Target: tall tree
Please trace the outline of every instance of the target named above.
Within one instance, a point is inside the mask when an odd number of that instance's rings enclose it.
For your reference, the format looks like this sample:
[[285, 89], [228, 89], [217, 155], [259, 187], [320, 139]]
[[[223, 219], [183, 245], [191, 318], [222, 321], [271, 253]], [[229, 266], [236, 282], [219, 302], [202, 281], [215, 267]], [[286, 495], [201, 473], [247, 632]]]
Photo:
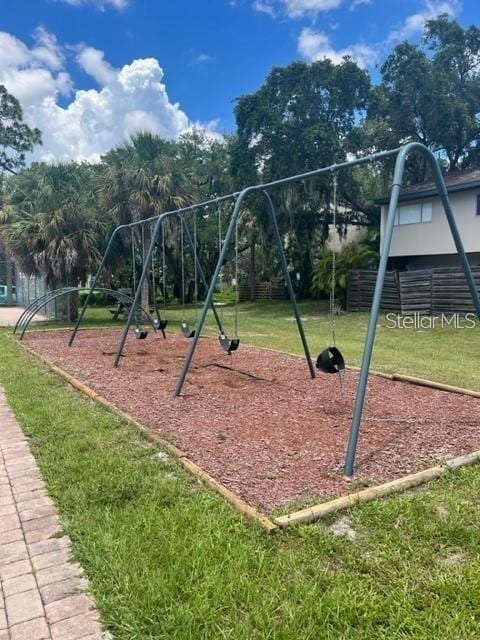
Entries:
[[35, 128], [31, 128], [23, 122], [23, 116], [22, 109], [18, 100], [8, 92], [4, 86], [0, 84], [0, 169], [12, 173], [16, 173], [18, 169], [24, 166], [26, 153], [32, 151], [35, 145], [41, 144], [41, 134], [39, 130]]
[[[178, 150], [176, 142], [164, 139], [152, 133], [142, 132], [133, 136], [128, 143], [107, 153], [102, 159], [102, 167], [97, 180], [97, 192], [100, 205], [117, 225], [142, 220], [183, 206], [191, 201], [195, 194], [195, 187], [187, 169], [178, 160]], [[146, 227], [143, 235], [139, 232], [134, 240], [137, 246], [147, 246], [150, 239], [150, 228]], [[148, 307], [148, 281], [145, 282], [142, 292], [142, 306]], [[168, 236], [175, 232], [175, 226], [170, 224], [165, 227]], [[130, 239], [126, 238], [123, 243], [128, 243]]]
[[[285, 67], [274, 68], [262, 86], [256, 93], [240, 97], [235, 110], [238, 128], [238, 139], [234, 147], [233, 172], [239, 185], [245, 185], [258, 180], [266, 181], [304, 172], [345, 160], [347, 153], [357, 151], [357, 139], [353, 134], [365, 115], [371, 88], [369, 75], [346, 57], [339, 65], [325, 59], [311, 64], [296, 62]], [[282, 189], [276, 198], [282, 232], [285, 233], [291, 267], [300, 273], [303, 292], [309, 292], [316, 235], [327, 236], [332, 192], [331, 180], [323, 179]], [[343, 177], [339, 176], [340, 185], [343, 192]]]
[[[453, 171], [478, 162], [478, 146], [480, 139], [480, 28], [474, 25], [464, 28], [457, 22], [444, 15], [427, 22], [421, 46], [406, 42], [399, 44], [381, 67], [382, 81], [377, 93], [377, 101], [372, 110], [372, 116], [380, 119], [388, 125], [382, 129], [385, 136], [382, 141], [384, 146], [392, 146], [410, 140], [421, 142], [433, 150], [446, 154], [449, 164], [449, 170]], [[413, 178], [422, 180], [425, 176], [425, 165], [417, 163], [417, 171]]]
[[[19, 101], [6, 90], [5, 86], [0, 85], [0, 170], [14, 174], [25, 164], [26, 153], [32, 151], [35, 145], [41, 144], [41, 135], [39, 129], [32, 129], [23, 122], [23, 114]], [[7, 304], [13, 304], [13, 261], [5, 245], [0, 242], [0, 248], [5, 260], [7, 295]]]

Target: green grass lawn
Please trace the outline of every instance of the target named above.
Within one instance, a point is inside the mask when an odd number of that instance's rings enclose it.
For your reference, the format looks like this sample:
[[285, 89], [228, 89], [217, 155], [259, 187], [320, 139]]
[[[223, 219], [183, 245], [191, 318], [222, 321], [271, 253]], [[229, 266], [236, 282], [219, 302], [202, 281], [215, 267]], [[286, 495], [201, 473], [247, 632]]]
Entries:
[[[339, 640], [408, 638], [457, 640], [478, 638], [480, 621], [480, 467], [460, 469], [422, 489], [352, 509], [348, 515], [357, 537], [353, 540], [333, 537], [328, 528], [335, 518], [314, 525], [302, 526], [271, 536], [237, 516], [218, 496], [206, 490], [171, 462], [152, 457], [158, 450], [107, 410], [83, 397], [27, 354], [2, 331], [0, 377], [13, 408], [31, 442], [49, 490], [58, 504], [66, 532], [72, 537], [75, 556], [86, 569], [105, 624], [117, 640], [181, 640], [252, 639]], [[402, 371], [479, 389], [480, 330], [441, 330], [421, 332], [388, 329], [381, 318], [373, 367], [387, 371]], [[243, 304], [239, 315], [242, 341], [298, 353], [300, 348], [288, 304]], [[351, 314], [337, 319], [337, 341], [351, 364], [359, 363], [367, 320], [364, 314]], [[328, 343], [329, 325], [320, 303], [304, 303], [301, 310], [314, 354]], [[105, 323], [105, 310], [91, 310], [89, 324]], [[169, 312], [172, 329], [182, 314], [178, 310]], [[231, 309], [225, 309], [225, 320], [232, 326]]]

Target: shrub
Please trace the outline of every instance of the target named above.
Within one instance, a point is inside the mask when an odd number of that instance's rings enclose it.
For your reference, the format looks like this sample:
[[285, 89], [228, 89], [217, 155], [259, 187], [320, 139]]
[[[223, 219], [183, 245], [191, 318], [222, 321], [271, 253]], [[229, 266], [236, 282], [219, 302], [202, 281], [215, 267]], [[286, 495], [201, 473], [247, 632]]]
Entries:
[[[344, 306], [346, 302], [346, 289], [348, 272], [353, 269], [361, 269], [376, 268], [378, 260], [378, 253], [365, 243], [360, 242], [358, 243], [351, 243], [344, 246], [341, 251], [336, 253], [335, 286], [335, 296], [338, 302]], [[329, 295], [331, 290], [332, 282], [332, 249], [324, 248], [314, 266], [314, 272], [312, 282], [312, 294], [319, 297], [323, 295]]]

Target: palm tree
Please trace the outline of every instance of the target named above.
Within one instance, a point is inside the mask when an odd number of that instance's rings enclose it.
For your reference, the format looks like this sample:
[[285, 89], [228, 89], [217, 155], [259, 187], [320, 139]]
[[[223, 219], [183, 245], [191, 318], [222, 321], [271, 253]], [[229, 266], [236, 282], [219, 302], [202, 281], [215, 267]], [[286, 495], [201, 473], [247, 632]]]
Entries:
[[[346, 294], [348, 274], [349, 270], [376, 268], [378, 261], [378, 251], [376, 251], [371, 243], [370, 237], [363, 241], [350, 243], [343, 246], [340, 252], [336, 253], [335, 284], [335, 297], [344, 308], [346, 301]], [[332, 263], [332, 249], [324, 247], [316, 263], [313, 277], [311, 290], [314, 295], [327, 295], [331, 292], [333, 274]]]
[[0, 236], [25, 272], [29, 275], [43, 276], [48, 286], [54, 288], [67, 285], [76, 286], [85, 283], [88, 276], [96, 269], [100, 256], [99, 246], [103, 243], [107, 225], [100, 221], [92, 189], [94, 168], [84, 164], [71, 163], [56, 165], [36, 164], [8, 181], [5, 207], [0, 216]]
[[[116, 224], [123, 224], [141, 220], [184, 206], [193, 201], [196, 195], [195, 185], [189, 170], [179, 161], [177, 143], [163, 139], [155, 134], [143, 132], [134, 135], [128, 143], [107, 153], [102, 159], [103, 165], [96, 182], [99, 204]], [[170, 222], [165, 229], [170, 245], [174, 243], [177, 226]], [[148, 282], [145, 282], [142, 292], [142, 306], [148, 307]], [[150, 239], [151, 228], [146, 227], [143, 239], [146, 248]], [[140, 233], [136, 241], [140, 243]]]

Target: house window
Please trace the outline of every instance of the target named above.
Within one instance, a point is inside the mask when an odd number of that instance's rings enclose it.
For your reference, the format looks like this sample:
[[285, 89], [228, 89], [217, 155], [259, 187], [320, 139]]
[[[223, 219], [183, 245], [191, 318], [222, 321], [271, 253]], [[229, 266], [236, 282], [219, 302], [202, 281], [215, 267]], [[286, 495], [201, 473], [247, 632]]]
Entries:
[[432, 208], [433, 210], [432, 202], [422, 202], [413, 204], [403, 205], [397, 208], [395, 223], [396, 226], [402, 225], [432, 222]]
[[432, 213], [433, 207], [432, 202], [423, 202], [422, 205], [421, 218], [421, 222], [424, 223], [431, 222], [432, 220]]

